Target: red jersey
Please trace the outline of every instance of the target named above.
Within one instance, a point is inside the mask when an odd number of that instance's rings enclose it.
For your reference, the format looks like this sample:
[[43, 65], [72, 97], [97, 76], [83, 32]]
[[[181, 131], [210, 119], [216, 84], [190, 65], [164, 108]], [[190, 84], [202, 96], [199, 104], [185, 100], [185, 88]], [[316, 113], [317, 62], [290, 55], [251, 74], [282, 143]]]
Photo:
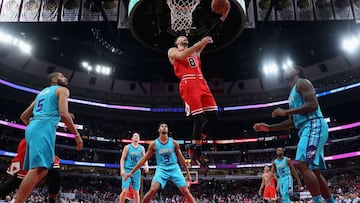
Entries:
[[[29, 171], [23, 170], [23, 164], [26, 151], [26, 140], [27, 139], [23, 138], [18, 145], [17, 151], [17, 155], [13, 158], [10, 165], [7, 170], [7, 173], [13, 176], [16, 175], [17, 175], [18, 178], [23, 179], [27, 173]], [[60, 168], [59, 161], [60, 163], [60, 161], [59, 157], [56, 156], [55, 155], [53, 168]]]
[[179, 60], [174, 60], [173, 63], [174, 70], [175, 74], [179, 79], [183, 79], [185, 77], [190, 76], [194, 77], [195, 76], [200, 76], [202, 77], [201, 65], [201, 61], [199, 57], [195, 54], [194, 55], [186, 57], [185, 59]]
[[28, 172], [22, 170], [23, 166], [23, 163], [26, 151], [26, 142], [25, 138], [23, 138], [18, 145], [17, 151], [17, 155], [13, 158], [11, 163], [7, 170], [7, 173], [13, 176], [14, 176], [16, 173], [18, 177], [22, 179], [26, 174]]
[[265, 173], [263, 176], [265, 182], [265, 186], [264, 193], [263, 195], [264, 199], [271, 200], [276, 200], [276, 183], [275, 179], [272, 175], [271, 173]]
[[276, 182], [274, 178], [275, 177], [272, 177], [271, 173], [266, 173], [264, 174], [265, 182], [265, 187], [271, 187], [275, 188], [276, 186], [275, 184]]

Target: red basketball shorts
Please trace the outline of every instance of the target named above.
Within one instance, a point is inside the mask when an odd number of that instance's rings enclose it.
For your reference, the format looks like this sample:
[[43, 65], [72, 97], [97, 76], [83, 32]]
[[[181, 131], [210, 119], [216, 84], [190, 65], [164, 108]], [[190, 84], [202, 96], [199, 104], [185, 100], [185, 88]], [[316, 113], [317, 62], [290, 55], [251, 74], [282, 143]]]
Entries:
[[194, 79], [182, 79], [179, 86], [180, 94], [180, 95], [183, 100], [185, 104], [186, 108], [185, 108], [187, 115], [196, 115], [202, 113], [206, 111], [214, 111], [218, 110], [218, 108], [214, 98], [207, 84], [206, 80], [205, 80], [201, 78], [196, 78]]

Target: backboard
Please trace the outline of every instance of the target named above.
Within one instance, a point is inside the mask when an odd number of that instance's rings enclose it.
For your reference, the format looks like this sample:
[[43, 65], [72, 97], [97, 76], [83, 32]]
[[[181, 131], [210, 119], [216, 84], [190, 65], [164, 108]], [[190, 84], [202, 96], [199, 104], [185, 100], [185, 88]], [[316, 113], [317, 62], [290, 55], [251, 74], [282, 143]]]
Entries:
[[[163, 52], [167, 52], [168, 49], [174, 45], [175, 38], [180, 35], [187, 35], [190, 41], [190, 45], [195, 42], [201, 39], [214, 24], [218, 21], [221, 16], [211, 11], [211, 0], [201, 0], [192, 14], [192, 25], [189, 33], [185, 33], [185, 31], [176, 31], [172, 29], [170, 10], [166, 0], [130, 0], [129, 7], [129, 27], [133, 36], [140, 42], [147, 47]], [[246, 20], [245, 5], [244, 0], [229, 0], [231, 4], [231, 10], [220, 31], [212, 36], [214, 40], [214, 44], [208, 46], [205, 51], [213, 51], [225, 47], [236, 39], [242, 31]]]

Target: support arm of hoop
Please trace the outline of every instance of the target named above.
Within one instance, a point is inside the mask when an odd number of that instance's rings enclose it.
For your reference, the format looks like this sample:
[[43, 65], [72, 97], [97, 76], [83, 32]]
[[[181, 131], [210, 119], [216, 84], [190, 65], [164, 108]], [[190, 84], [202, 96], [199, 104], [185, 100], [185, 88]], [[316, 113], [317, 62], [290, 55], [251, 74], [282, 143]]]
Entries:
[[224, 22], [220, 19], [216, 21], [217, 22], [213, 24], [209, 29], [203, 36], [203, 37], [208, 36], [213, 36], [213, 35], [221, 30], [223, 23]]

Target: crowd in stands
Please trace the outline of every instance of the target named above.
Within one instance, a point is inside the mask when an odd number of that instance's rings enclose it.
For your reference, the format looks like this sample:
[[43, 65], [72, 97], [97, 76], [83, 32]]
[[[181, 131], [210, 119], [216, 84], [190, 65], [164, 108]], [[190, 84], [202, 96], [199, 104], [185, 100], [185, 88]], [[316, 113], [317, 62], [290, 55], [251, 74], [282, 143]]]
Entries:
[[[260, 184], [260, 179], [254, 180], [218, 180], [214, 179], [207, 181], [201, 181], [200, 184], [190, 186], [191, 190], [198, 203], [241, 203], [262, 202], [262, 198], [258, 196], [257, 192]], [[92, 177], [79, 177], [75, 175], [68, 175], [63, 177], [61, 192], [63, 200], [70, 202], [118, 202], [118, 196], [121, 190], [120, 179], [116, 178]], [[360, 203], [360, 175], [359, 170], [346, 169], [338, 169], [325, 172], [325, 176], [329, 179], [330, 186], [338, 203]], [[163, 190], [158, 192], [155, 196], [152, 202], [185, 203], [184, 199], [174, 185], [168, 183], [167, 187]], [[47, 192], [46, 184], [43, 183], [35, 189], [28, 201], [29, 202], [44, 202]], [[150, 187], [150, 179], [144, 179], [143, 192], [146, 192]], [[0, 177], [0, 184], [7, 178], [2, 170]], [[13, 194], [10, 194], [7, 198], [8, 202], [12, 198]]]

